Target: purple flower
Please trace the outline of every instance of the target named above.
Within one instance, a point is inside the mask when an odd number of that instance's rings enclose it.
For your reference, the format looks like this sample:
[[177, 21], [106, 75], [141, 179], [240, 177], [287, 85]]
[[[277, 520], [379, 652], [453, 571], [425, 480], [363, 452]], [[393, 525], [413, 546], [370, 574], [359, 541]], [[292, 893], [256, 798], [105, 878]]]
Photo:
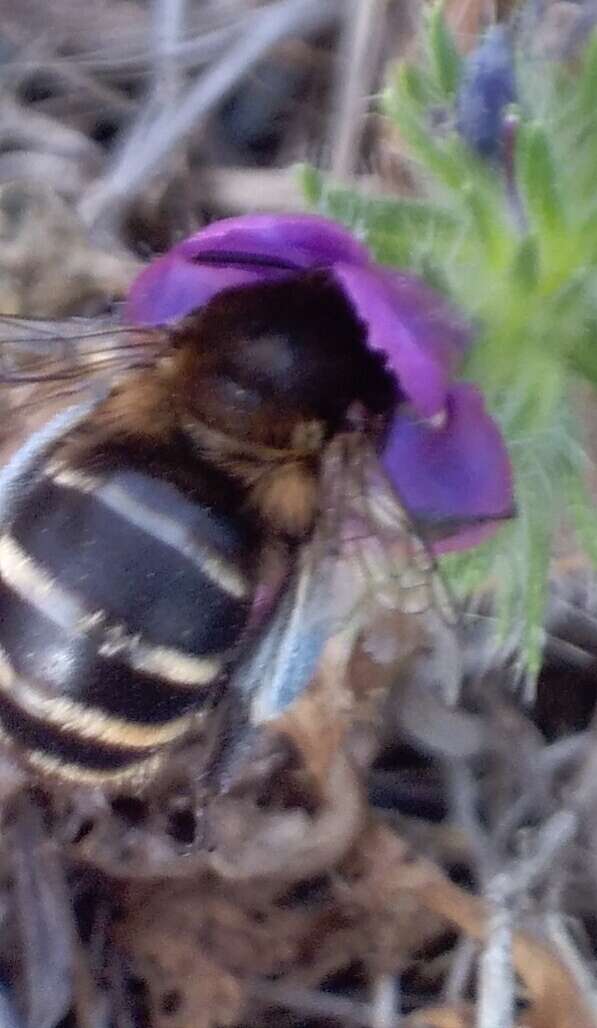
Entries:
[[335, 276], [358, 315], [368, 325], [368, 346], [381, 353], [399, 380], [402, 390], [422, 415], [431, 416], [442, 409], [447, 385], [456, 366], [470, 342], [470, 329], [445, 301], [415, 277], [381, 268], [372, 262], [369, 253], [350, 233], [329, 220], [309, 215], [280, 216], [260, 214], [219, 221], [172, 248], [166, 255], [154, 261], [133, 283], [124, 313], [130, 322], [155, 325], [177, 319], [208, 302], [217, 293], [226, 288], [285, 277], [313, 268], [326, 268]]
[[509, 463], [499, 430], [486, 412], [480, 395], [471, 385], [451, 385], [452, 378], [471, 341], [470, 328], [443, 298], [414, 276], [374, 264], [367, 249], [348, 232], [328, 219], [309, 215], [280, 215], [256, 214], [216, 222], [177, 245], [142, 272], [131, 287], [125, 310], [126, 319], [135, 324], [158, 325], [177, 319], [202, 306], [223, 289], [289, 277], [314, 268], [325, 269], [334, 277], [365, 328], [368, 348], [378, 352], [395, 377], [405, 401], [399, 405], [382, 459], [385, 472], [411, 512], [424, 523], [429, 521], [443, 538], [442, 548], [472, 545], [470, 533], [457, 531], [462, 525], [509, 516], [513, 505]]
[[516, 101], [516, 84], [514, 58], [509, 30], [504, 25], [495, 25], [490, 28], [465, 63], [464, 72], [457, 95], [457, 125], [459, 133], [468, 145], [482, 157], [491, 160], [497, 160], [503, 157], [506, 146], [507, 122], [506, 113], [508, 106]]
[[[452, 385], [446, 394], [444, 414], [433, 422], [423, 421], [407, 411], [397, 411], [382, 458], [382, 464], [405, 504], [440, 540], [434, 545], [437, 552], [466, 548], [484, 540], [495, 531], [497, 521], [513, 515], [511, 465], [498, 427], [485, 410], [483, 397], [476, 386], [461, 381]], [[453, 534], [454, 527], [466, 524], [470, 525]]]

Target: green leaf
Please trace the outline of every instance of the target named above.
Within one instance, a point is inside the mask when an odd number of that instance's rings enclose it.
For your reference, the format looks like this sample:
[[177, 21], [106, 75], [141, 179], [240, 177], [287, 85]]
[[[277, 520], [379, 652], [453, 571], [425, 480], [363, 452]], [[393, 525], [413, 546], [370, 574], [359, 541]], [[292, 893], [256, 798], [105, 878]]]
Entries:
[[509, 241], [505, 235], [499, 212], [489, 193], [481, 188], [478, 184], [469, 181], [463, 185], [462, 194], [472, 218], [473, 227], [485, 251], [487, 259], [493, 269], [501, 265], [505, 259]]
[[381, 101], [382, 109], [392, 119], [397, 120], [406, 107], [415, 116], [423, 116], [431, 104], [437, 102], [438, 99], [427, 76], [421, 69], [414, 65], [406, 63], [400, 63], [396, 67], [392, 84], [383, 92]]
[[302, 188], [303, 193], [308, 204], [313, 207], [318, 206], [323, 194], [325, 180], [323, 174], [313, 166], [305, 163], [297, 166], [297, 175], [299, 187]]
[[441, 2], [434, 5], [430, 13], [428, 21], [428, 41], [432, 70], [440, 90], [446, 100], [452, 99], [456, 92], [460, 79], [462, 62], [453, 37], [446, 24], [443, 11], [445, 5]]
[[[520, 516], [476, 550], [443, 558], [441, 563], [454, 590], [466, 596], [491, 582], [496, 602], [496, 641], [518, 638], [519, 666], [531, 688], [540, 666], [551, 545], [563, 518], [574, 524], [578, 538], [597, 567], [597, 511], [583, 479], [589, 465], [573, 420], [578, 376], [597, 387], [597, 32], [590, 41], [580, 68], [563, 67], [555, 61], [537, 61], [520, 51], [517, 66], [519, 122], [515, 138], [515, 166], [506, 171], [470, 153], [454, 131], [454, 98], [461, 66], [439, 6], [435, 6], [427, 22], [427, 37], [419, 62], [397, 67], [384, 97], [386, 112], [399, 131], [401, 149], [416, 168], [417, 199], [373, 197], [333, 184], [310, 168], [303, 183], [311, 205], [346, 224], [364, 238], [378, 259], [415, 270], [460, 305], [478, 328], [477, 344], [471, 348], [458, 371], [479, 385], [503, 430], [512, 458]], [[522, 219], [513, 209], [513, 195], [522, 211]]]
[[591, 36], [584, 51], [583, 55], [581, 71], [577, 89], [579, 106], [594, 114], [595, 112], [595, 98], [597, 95], [597, 32], [594, 31]]
[[584, 330], [582, 325], [578, 326], [579, 334], [577, 344], [571, 351], [569, 357], [569, 365], [577, 374], [591, 385], [597, 388], [597, 319], [585, 323]]
[[[516, 563], [512, 558], [513, 549], [508, 556], [504, 546], [503, 552], [495, 552], [494, 557], [493, 569], [495, 577], [495, 639], [496, 647], [504, 647], [509, 639], [514, 637], [519, 648], [520, 645], [520, 634], [522, 587], [519, 578]], [[515, 531], [510, 533], [510, 541], [511, 547], [516, 547], [516, 536]]]
[[584, 550], [595, 567], [597, 567], [597, 510], [594, 502], [590, 496], [584, 480], [580, 473], [570, 473], [566, 484], [570, 507], [577, 536]]
[[[555, 487], [555, 482], [546, 482], [541, 470], [531, 461], [524, 474], [519, 474], [517, 493], [518, 514], [515, 532], [511, 540], [510, 573], [514, 575], [517, 586], [516, 605], [512, 612], [512, 622], [517, 616], [520, 635], [519, 671], [525, 680], [525, 689], [528, 701], [534, 699], [534, 688], [541, 667], [544, 638], [544, 622], [548, 591], [548, 581], [555, 512], [554, 499], [550, 490]], [[510, 587], [506, 581], [502, 588]]]
[[536, 239], [531, 236], [526, 236], [520, 243], [516, 251], [511, 267], [512, 287], [524, 293], [533, 292], [537, 285], [539, 274], [539, 250]]
[[451, 190], [456, 190], [460, 188], [463, 182], [463, 168], [462, 151], [450, 145], [450, 140], [445, 140], [438, 135], [434, 135], [433, 129], [419, 120], [409, 115], [406, 110], [402, 110], [397, 120], [404, 141], [408, 143], [413, 153], [427, 173], [431, 173], [441, 183]]
[[436, 231], [442, 228], [448, 231], [456, 228], [456, 220], [450, 213], [423, 201], [404, 200], [369, 197], [338, 187], [328, 187], [321, 198], [329, 211], [344, 215], [341, 220], [346, 220], [346, 216], [351, 210], [366, 228], [370, 235], [421, 232], [429, 230]]
[[520, 124], [518, 131], [516, 151], [517, 157], [517, 168], [523, 190], [525, 207], [538, 232], [544, 231], [552, 235], [564, 231], [565, 220], [562, 199], [559, 192], [556, 169], [551, 144], [543, 126], [536, 122], [531, 124]]
[[440, 566], [456, 596], [464, 600], [474, 593], [488, 585], [494, 565], [495, 555], [494, 542], [490, 541], [471, 550], [445, 555], [440, 560]]
[[307, 165], [300, 168], [300, 182], [310, 205], [323, 214], [339, 221], [364, 236], [379, 260], [386, 263], [390, 262], [404, 264], [417, 263], [412, 254], [413, 240], [419, 245], [426, 238], [430, 245], [438, 245], [440, 236], [444, 237], [452, 235], [458, 230], [459, 221], [450, 211], [428, 202], [408, 199], [398, 199], [376, 196], [370, 197], [344, 186], [339, 186], [312, 167]]

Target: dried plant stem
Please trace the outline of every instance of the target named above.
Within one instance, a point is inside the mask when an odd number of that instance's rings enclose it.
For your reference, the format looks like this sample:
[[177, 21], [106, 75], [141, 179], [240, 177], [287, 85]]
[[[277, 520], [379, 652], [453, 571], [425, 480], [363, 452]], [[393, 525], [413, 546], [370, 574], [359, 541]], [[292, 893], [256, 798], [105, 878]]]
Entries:
[[336, 102], [333, 107], [331, 171], [338, 178], [349, 178], [354, 174], [358, 159], [364, 119], [373, 85], [383, 32], [387, 0], [348, 0], [344, 17], [344, 43], [339, 56], [340, 65], [336, 89]]
[[[328, 994], [296, 985], [255, 981], [251, 987], [251, 994], [253, 998], [269, 1005], [278, 1006], [290, 1011], [295, 1011], [303, 1017], [322, 1017], [336, 1019], [345, 1025], [366, 1026], [376, 1028], [375, 1010], [367, 1004], [340, 996]], [[395, 1020], [393, 1028], [398, 1028]]]
[[582, 959], [567, 927], [564, 918], [560, 913], [552, 912], [545, 917], [545, 925], [548, 938], [552, 941], [563, 962], [578, 983], [581, 991], [587, 998], [591, 1006], [597, 1023], [597, 982], [594, 974]]
[[477, 951], [477, 945], [470, 939], [463, 937], [457, 944], [446, 979], [443, 991], [443, 997], [449, 1003], [454, 1003], [461, 1000], [464, 995], [472, 973], [473, 965]]
[[461, 760], [446, 762], [445, 768], [453, 820], [466, 834], [474, 860], [478, 879], [485, 883], [491, 878], [495, 870], [494, 850], [491, 840], [479, 820], [477, 813], [477, 787], [470, 769], [465, 761]]
[[[154, 73], [147, 101], [130, 130], [120, 153], [118, 164], [124, 169], [134, 166], [154, 125], [164, 116], [172, 111], [180, 92], [182, 81], [175, 54], [177, 42], [183, 31], [186, 8], [186, 0], [155, 0], [153, 10], [152, 36], [154, 63]], [[96, 186], [100, 191], [106, 183], [105, 178]]]
[[[121, 75], [142, 74], [151, 66], [153, 57], [151, 50], [145, 43], [136, 50], [125, 43], [123, 50], [116, 53], [113, 46], [105, 50], [89, 51], [83, 52], [76, 57], [77, 68], [90, 73], [111, 74], [117, 78]], [[207, 28], [200, 32], [179, 40], [173, 48], [172, 54], [181, 70], [190, 70], [207, 63], [215, 57], [236, 34], [238, 26], [233, 21], [212, 29]], [[53, 70], [58, 70], [68, 63], [75, 63], [75, 58], [54, 58], [48, 66]], [[18, 60], [18, 68], [30, 72], [34, 62]], [[240, 23], [249, 26], [256, 13], [251, 11]]]
[[[533, 1004], [532, 1013], [528, 1018], [529, 1028], [596, 1028], [593, 1014], [579, 991], [577, 982], [548, 945], [523, 932], [514, 931], [511, 943], [512, 960], [515, 971], [525, 983]], [[440, 871], [431, 865], [426, 865], [429, 876], [424, 882], [422, 875], [417, 895], [424, 906], [445, 917], [472, 938], [485, 943], [494, 927], [491, 908], [484, 900], [469, 895], [445, 878]]]
[[178, 94], [181, 82], [180, 70], [176, 56], [176, 49], [179, 39], [183, 34], [187, 5], [186, 0], [154, 0], [153, 20], [154, 47], [156, 58], [156, 67], [154, 89], [165, 106], [175, 101]]
[[397, 1028], [400, 1022], [399, 991], [399, 985], [395, 976], [387, 973], [376, 977], [372, 985], [371, 993], [372, 1009], [371, 1028]]
[[[550, 945], [528, 933], [519, 930], [511, 924], [508, 900], [510, 886], [506, 878], [494, 884], [494, 895], [499, 892], [497, 904], [468, 893], [449, 880], [439, 868], [429, 860], [414, 857], [404, 841], [381, 824], [371, 838], [369, 856], [372, 866], [370, 885], [384, 909], [398, 908], [404, 895], [415, 895], [424, 908], [446, 919], [472, 940], [491, 945], [493, 935], [497, 933], [496, 952], [499, 943], [500, 949], [499, 957], [511, 950], [512, 968], [524, 983], [528, 992], [530, 1005], [525, 1015], [525, 1025], [529, 1028], [595, 1028], [595, 1019], [590, 1003], [580, 989], [576, 978]], [[497, 1024], [513, 1024], [512, 1020], [496, 1020], [498, 1013], [509, 1017], [511, 994], [507, 994], [507, 1005], [494, 998], [492, 1010], [493, 1020], [479, 1021], [484, 1028]], [[496, 973], [487, 960], [487, 975]]]
[[512, 955], [513, 931], [513, 914], [510, 901], [510, 883], [499, 874], [494, 880], [487, 894], [493, 908], [489, 914], [487, 929], [487, 940], [479, 961], [478, 988], [478, 999], [476, 1015], [477, 1028], [513, 1028], [515, 1011], [515, 986]]
[[[272, 168], [260, 167], [256, 168], [207, 166], [204, 170], [201, 179], [201, 184], [197, 183], [197, 197], [199, 198], [207, 183], [208, 191], [217, 197], [218, 205], [234, 213], [244, 213], [255, 206], [255, 198], [259, 196], [259, 206], [261, 210], [288, 212], [294, 210], [305, 210], [305, 202], [296, 167]], [[355, 186], [366, 193], [376, 192], [380, 196], [383, 192], [383, 183], [373, 175], [364, 175], [357, 178]]]
[[532, 852], [529, 856], [514, 863], [509, 872], [510, 890], [512, 896], [519, 895], [529, 890], [542, 879], [554, 864], [562, 850], [573, 841], [579, 830], [584, 812], [593, 805], [597, 791], [597, 757], [593, 730], [593, 745], [588, 747], [585, 758], [571, 786], [569, 804], [556, 811], [536, 833]]
[[320, 30], [336, 18], [340, 5], [339, 0], [280, 0], [276, 4], [266, 7], [261, 17], [255, 18], [253, 31], [236, 42], [221, 59], [191, 85], [174, 109], [169, 106], [149, 123], [143, 118], [147, 131], [135, 136], [135, 146], [127, 145], [103, 180], [84, 194], [80, 204], [80, 215], [91, 229], [114, 232], [123, 208], [157, 171], [170, 153], [192, 130], [196, 131], [213, 109], [272, 47], [294, 33], [312, 33]]
[[588, 730], [552, 743], [537, 754], [535, 773], [528, 788], [508, 809], [492, 833], [492, 844], [496, 851], [501, 851], [513, 833], [529, 815], [538, 802], [541, 791], [565, 766], [579, 760], [583, 756], [591, 742], [591, 734]]

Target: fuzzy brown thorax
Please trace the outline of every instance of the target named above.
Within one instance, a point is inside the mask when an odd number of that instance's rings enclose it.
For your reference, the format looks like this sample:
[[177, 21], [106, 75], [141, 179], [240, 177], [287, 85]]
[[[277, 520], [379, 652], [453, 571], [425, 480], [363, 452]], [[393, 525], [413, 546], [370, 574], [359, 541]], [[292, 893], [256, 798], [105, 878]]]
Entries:
[[395, 389], [377, 357], [366, 349], [362, 327], [339, 289], [324, 272], [313, 272], [296, 279], [231, 290], [217, 295], [204, 309], [187, 317], [172, 330], [170, 351], [151, 368], [133, 376], [113, 392], [67, 449], [66, 460], [83, 460], [108, 445], [170, 448], [174, 461], [179, 440], [192, 475], [192, 454], [228, 475], [243, 492], [247, 506], [256, 510], [271, 531], [298, 538], [308, 532], [316, 516], [320, 457], [329, 441], [346, 427], [348, 412], [356, 403], [369, 413], [371, 425], [393, 407]]

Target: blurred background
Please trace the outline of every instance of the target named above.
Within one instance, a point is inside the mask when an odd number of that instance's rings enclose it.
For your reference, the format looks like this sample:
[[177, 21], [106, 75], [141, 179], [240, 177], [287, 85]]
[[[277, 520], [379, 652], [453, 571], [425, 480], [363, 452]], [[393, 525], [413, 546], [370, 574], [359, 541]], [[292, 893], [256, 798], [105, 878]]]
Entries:
[[[58, 190], [62, 196], [80, 204], [87, 222], [109, 217], [109, 207], [126, 203], [127, 239], [140, 254], [164, 246], [202, 220], [255, 208], [280, 209], [302, 206], [302, 198], [289, 166], [307, 160], [343, 176], [385, 176], [389, 152], [382, 124], [374, 113], [374, 99], [384, 80], [384, 67], [409, 47], [420, 12], [418, 2], [393, 3], [388, 0], [297, 0], [263, 3], [252, 0], [155, 0], [99, 0], [98, 4], [61, 0], [49, 4], [28, 0], [22, 4], [4, 3], [0, 6], [2, 97], [0, 182], [22, 175]], [[100, 180], [105, 179], [102, 199], [92, 195]]]
[[[418, 1], [394, 3], [389, 0], [213, 0], [99, 0], [95, 2], [26, 0], [18, 6], [9, 0], [0, 5], [0, 237], [4, 256], [0, 256], [0, 308], [5, 312], [50, 315], [84, 310], [123, 290], [135, 259], [145, 259], [210, 219], [252, 210], [291, 210], [305, 207], [295, 165], [306, 160], [373, 190], [407, 184], [394, 162], [395, 146], [376, 111], [376, 96], [384, 81], [384, 68], [411, 45], [423, 7]], [[68, 229], [75, 238], [80, 228], [82, 248], [90, 238], [104, 254], [90, 255], [77, 280], [78, 295], [68, 296], [68, 286], [45, 280], [44, 265], [53, 266], [57, 238]], [[20, 269], [20, 260], [30, 267], [26, 232], [40, 231], [46, 243], [35, 277]], [[466, 34], [481, 15], [483, 4], [472, 5], [461, 30]], [[64, 201], [70, 215], [59, 215], [59, 200]], [[21, 189], [4, 185], [21, 179]]]

